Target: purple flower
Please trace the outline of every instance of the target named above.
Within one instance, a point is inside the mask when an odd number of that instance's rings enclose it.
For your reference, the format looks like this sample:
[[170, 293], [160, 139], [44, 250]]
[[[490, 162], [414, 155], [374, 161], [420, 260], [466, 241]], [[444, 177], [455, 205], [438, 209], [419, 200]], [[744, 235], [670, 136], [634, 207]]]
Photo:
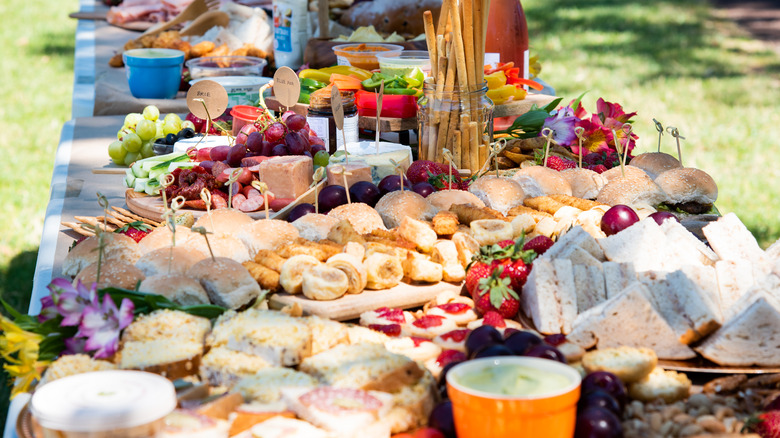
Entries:
[[79, 324], [82, 318], [82, 314], [85, 308], [94, 304], [98, 306], [98, 300], [95, 282], [88, 288], [78, 280], [76, 288], [66, 280], [62, 278], [57, 278], [52, 281], [49, 286], [51, 293], [52, 300], [62, 318], [61, 326], [75, 326]]
[[569, 146], [578, 139], [574, 131], [575, 125], [579, 120], [574, 114], [573, 110], [569, 107], [565, 107], [560, 109], [552, 116], [545, 119], [542, 129], [549, 128], [553, 131], [553, 141], [562, 146]]
[[78, 337], [72, 337], [64, 340], [65, 347], [66, 347], [62, 354], [66, 355], [71, 354], [77, 354], [84, 353], [85, 351], [86, 338]]
[[120, 332], [133, 321], [134, 304], [129, 299], [124, 298], [119, 309], [109, 295], [105, 295], [101, 306], [98, 300], [83, 309], [83, 315], [77, 336], [87, 338], [84, 347], [86, 351], [96, 351], [94, 358], [107, 358], [111, 356], [117, 351]]
[[42, 323], [57, 317], [59, 313], [53, 297], [50, 294], [41, 298], [41, 310], [38, 316], [38, 321]]

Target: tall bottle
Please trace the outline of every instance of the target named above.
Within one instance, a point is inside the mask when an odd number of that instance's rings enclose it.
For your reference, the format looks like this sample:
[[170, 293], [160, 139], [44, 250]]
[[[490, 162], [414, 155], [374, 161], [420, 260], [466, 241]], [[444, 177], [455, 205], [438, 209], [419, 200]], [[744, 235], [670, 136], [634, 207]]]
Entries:
[[528, 79], [529, 73], [529, 42], [527, 21], [520, 0], [491, 0], [486, 31], [485, 52], [485, 64], [493, 64], [500, 62], [514, 62], [516, 67], [521, 67], [520, 71], [524, 78]]

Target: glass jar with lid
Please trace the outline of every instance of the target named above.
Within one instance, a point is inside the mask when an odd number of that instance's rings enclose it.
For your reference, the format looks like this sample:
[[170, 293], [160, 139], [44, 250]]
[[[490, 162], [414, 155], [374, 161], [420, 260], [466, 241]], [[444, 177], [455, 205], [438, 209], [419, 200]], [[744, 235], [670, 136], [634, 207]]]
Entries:
[[[323, 140], [331, 155], [343, 147], [344, 137], [341, 130], [337, 129], [331, 106], [331, 94], [329, 89], [321, 89], [311, 94], [307, 117], [307, 121], [311, 129]], [[358, 142], [358, 113], [355, 98], [355, 93], [351, 91], [340, 91], [344, 113], [344, 134], [348, 143]]]

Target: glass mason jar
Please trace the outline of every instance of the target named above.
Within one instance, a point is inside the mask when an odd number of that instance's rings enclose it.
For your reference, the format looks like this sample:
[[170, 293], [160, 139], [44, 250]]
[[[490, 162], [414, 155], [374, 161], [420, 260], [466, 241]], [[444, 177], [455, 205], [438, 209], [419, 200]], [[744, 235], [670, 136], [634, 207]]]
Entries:
[[423, 85], [423, 97], [418, 104], [419, 146], [419, 159], [440, 162], [446, 162], [443, 152], [445, 148], [451, 152], [453, 162], [460, 169], [467, 169], [473, 172], [477, 172], [488, 159], [489, 147], [493, 134], [493, 115], [494, 103], [486, 96], [487, 86], [484, 82], [473, 92], [456, 86], [451, 92], [439, 91], [429, 78]]

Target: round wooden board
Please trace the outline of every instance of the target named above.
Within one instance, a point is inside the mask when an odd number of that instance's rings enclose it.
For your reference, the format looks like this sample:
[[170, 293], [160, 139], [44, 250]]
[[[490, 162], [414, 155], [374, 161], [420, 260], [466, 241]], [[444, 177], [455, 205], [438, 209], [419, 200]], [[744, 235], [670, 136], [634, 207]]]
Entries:
[[529, 93], [524, 100], [514, 101], [504, 104], [494, 106], [493, 115], [494, 118], [503, 117], [518, 116], [528, 112], [534, 104], [540, 108], [545, 106], [558, 97], [543, 94]]
[[[144, 193], [136, 192], [131, 189], [127, 189], [125, 196], [125, 200], [129, 210], [134, 213], [145, 218], [160, 222], [164, 221], [162, 217], [164, 212], [163, 202], [161, 196], [149, 196]], [[184, 208], [178, 212], [191, 212], [196, 219], [206, 214], [206, 210], [200, 210]], [[260, 211], [247, 213], [254, 219], [260, 219], [265, 218], [265, 211]], [[271, 217], [273, 218], [279, 212], [272, 212]]]

